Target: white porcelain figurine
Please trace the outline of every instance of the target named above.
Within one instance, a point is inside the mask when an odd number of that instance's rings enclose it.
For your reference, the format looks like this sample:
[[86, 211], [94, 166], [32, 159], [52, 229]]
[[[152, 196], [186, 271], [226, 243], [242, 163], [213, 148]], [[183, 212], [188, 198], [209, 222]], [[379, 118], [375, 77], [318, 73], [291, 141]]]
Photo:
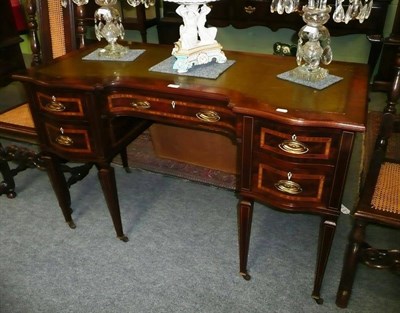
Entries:
[[178, 15], [182, 17], [184, 23], [180, 27], [180, 38], [173, 48], [172, 53], [176, 58], [173, 68], [180, 73], [186, 72], [191, 68], [196, 65], [206, 64], [215, 61], [219, 63], [225, 63], [227, 60], [222, 50], [222, 46], [216, 41], [217, 27], [206, 27], [207, 16], [212, 9], [206, 3], [218, 0], [164, 0], [180, 4], [176, 11]]

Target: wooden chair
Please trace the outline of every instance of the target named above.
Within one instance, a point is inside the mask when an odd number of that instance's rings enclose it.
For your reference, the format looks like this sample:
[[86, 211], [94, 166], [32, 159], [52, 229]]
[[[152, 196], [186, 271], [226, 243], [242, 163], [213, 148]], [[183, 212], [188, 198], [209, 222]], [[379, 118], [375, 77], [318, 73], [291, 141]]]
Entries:
[[363, 263], [372, 268], [389, 269], [396, 271], [400, 271], [400, 250], [390, 250], [371, 247], [366, 241], [366, 227], [370, 224], [379, 224], [400, 230], [400, 172], [399, 141], [395, 137], [400, 130], [400, 119], [396, 112], [396, 108], [400, 95], [400, 47], [399, 45], [395, 65], [395, 73], [387, 103], [383, 113], [381, 124], [367, 174], [361, 192], [359, 201], [353, 213], [354, 220], [344, 261], [340, 283], [337, 294], [336, 305], [342, 308], [347, 307], [349, 301], [358, 264]]
[[[4, 180], [0, 182], [0, 195], [5, 194], [10, 198], [16, 197], [14, 177], [20, 172], [29, 167], [34, 167], [40, 163], [37, 153], [23, 145], [23, 146], [14, 144], [4, 147], [0, 141], [0, 172]], [[27, 102], [9, 107], [0, 114], [0, 138], [5, 139], [8, 141], [21, 143], [37, 144], [37, 136], [31, 114]], [[36, 11], [35, 3], [31, 6], [29, 2], [28, 9], [30, 31], [34, 33], [32, 39], [37, 40], [36, 29], [37, 25], [35, 17]], [[33, 44], [36, 53], [35, 57], [36, 63], [40, 63], [40, 47], [38, 43]], [[18, 165], [14, 168], [11, 168], [10, 163], [15, 163]], [[5, 27], [14, 27], [13, 23], [8, 23]], [[19, 46], [18, 51], [22, 56]]]
[[[0, 141], [0, 172], [3, 176], [3, 180], [0, 184], [0, 195], [5, 194], [10, 198], [16, 197], [14, 177], [20, 172], [28, 168], [41, 167], [42, 162], [40, 160], [39, 155], [35, 151], [24, 146], [14, 144], [7, 146], [3, 146]], [[8, 139], [7, 141], [37, 144], [37, 136], [28, 104], [26, 103], [11, 108], [0, 115], [0, 137]], [[11, 162], [18, 165], [12, 169], [10, 165]]]

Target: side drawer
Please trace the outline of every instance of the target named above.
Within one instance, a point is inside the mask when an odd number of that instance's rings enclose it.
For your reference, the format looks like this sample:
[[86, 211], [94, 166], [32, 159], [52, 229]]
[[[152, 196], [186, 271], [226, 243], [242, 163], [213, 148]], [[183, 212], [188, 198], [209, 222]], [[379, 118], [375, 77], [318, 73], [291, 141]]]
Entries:
[[302, 206], [306, 203], [311, 203], [315, 206], [326, 206], [328, 202], [328, 198], [332, 185], [334, 170], [334, 166], [286, 162], [272, 157], [265, 156], [261, 159], [257, 157], [260, 161], [255, 163], [253, 170], [253, 192], [260, 193], [268, 197], [279, 198], [281, 202], [293, 207]]
[[273, 153], [290, 161], [315, 162], [316, 159], [320, 162], [333, 165], [337, 157], [341, 135], [341, 131], [337, 130], [318, 128], [296, 127], [271, 123], [265, 124], [257, 123], [255, 131], [255, 148], [259, 151], [267, 153]]
[[77, 92], [76, 93], [68, 92], [69, 93], [56, 91], [47, 90], [45, 91], [37, 91], [36, 96], [38, 105], [38, 109], [42, 112], [55, 116], [59, 116], [81, 118], [85, 118], [85, 95], [81, 93]]
[[46, 139], [50, 148], [62, 155], [69, 154], [67, 155], [81, 154], [90, 155], [94, 154], [93, 146], [90, 140], [91, 136], [89, 128], [81, 125], [80, 126], [63, 123], [55, 123], [45, 122], [44, 126], [46, 134]]

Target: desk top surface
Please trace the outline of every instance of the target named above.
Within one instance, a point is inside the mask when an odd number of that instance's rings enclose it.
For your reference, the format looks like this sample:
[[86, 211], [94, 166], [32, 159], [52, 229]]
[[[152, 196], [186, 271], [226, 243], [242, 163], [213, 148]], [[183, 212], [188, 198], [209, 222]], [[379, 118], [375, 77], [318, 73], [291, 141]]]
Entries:
[[[165, 94], [172, 94], [226, 101], [227, 105], [236, 113], [283, 120], [294, 125], [323, 126], [359, 131], [363, 131], [365, 126], [368, 90], [368, 65], [362, 64], [339, 62], [332, 62], [328, 67], [330, 73], [344, 79], [322, 90], [315, 89], [277, 78], [277, 75], [292, 69], [296, 66], [295, 58], [243, 52], [225, 51], [227, 58], [236, 62], [216, 79], [210, 79], [148, 71], [151, 67], [171, 56], [172, 46], [132, 43], [131, 49], [145, 49], [145, 52], [133, 61], [89, 61], [81, 59], [99, 46], [95, 45], [68, 54], [55, 60], [49, 64], [29, 69], [24, 73], [13, 75], [14, 79], [46, 86], [87, 90], [101, 90], [105, 88], [122, 88], [145, 89], [160, 95]], [[281, 113], [277, 108], [288, 110]], [[171, 84], [180, 86], [172, 89]], [[104, 46], [104, 41], [100, 45]]]

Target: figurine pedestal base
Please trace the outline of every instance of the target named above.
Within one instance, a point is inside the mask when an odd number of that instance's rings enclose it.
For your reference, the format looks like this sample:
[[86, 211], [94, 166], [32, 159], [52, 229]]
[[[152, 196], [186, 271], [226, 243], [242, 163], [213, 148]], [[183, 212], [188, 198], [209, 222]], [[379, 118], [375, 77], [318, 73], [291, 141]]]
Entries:
[[320, 67], [316, 68], [317, 69], [309, 70], [306, 66], [302, 65], [304, 66], [299, 66], [291, 71], [290, 72], [291, 75], [296, 79], [304, 80], [316, 83], [325, 79], [328, 75], [328, 70]]
[[128, 53], [129, 49], [128, 48], [117, 43], [111, 43], [106, 46], [98, 51], [100, 57], [115, 58], [120, 58], [124, 56]]
[[177, 58], [173, 66], [173, 69], [178, 71], [178, 73], [185, 73], [191, 68], [196, 65], [206, 64], [211, 62], [215, 59], [216, 63], [226, 63], [227, 59], [224, 53], [220, 44], [216, 42], [212, 44], [204, 45], [200, 45], [194, 48], [188, 49], [183, 49], [180, 41], [175, 43], [175, 46], [171, 54]]
[[298, 84], [310, 87], [316, 89], [321, 90], [329, 86], [338, 82], [344, 78], [337, 76], [329, 74], [323, 79], [316, 81], [312, 81], [305, 79], [300, 78], [293, 74], [294, 69], [289, 71], [285, 72], [278, 75], [276, 76], [281, 79], [282, 79]]

